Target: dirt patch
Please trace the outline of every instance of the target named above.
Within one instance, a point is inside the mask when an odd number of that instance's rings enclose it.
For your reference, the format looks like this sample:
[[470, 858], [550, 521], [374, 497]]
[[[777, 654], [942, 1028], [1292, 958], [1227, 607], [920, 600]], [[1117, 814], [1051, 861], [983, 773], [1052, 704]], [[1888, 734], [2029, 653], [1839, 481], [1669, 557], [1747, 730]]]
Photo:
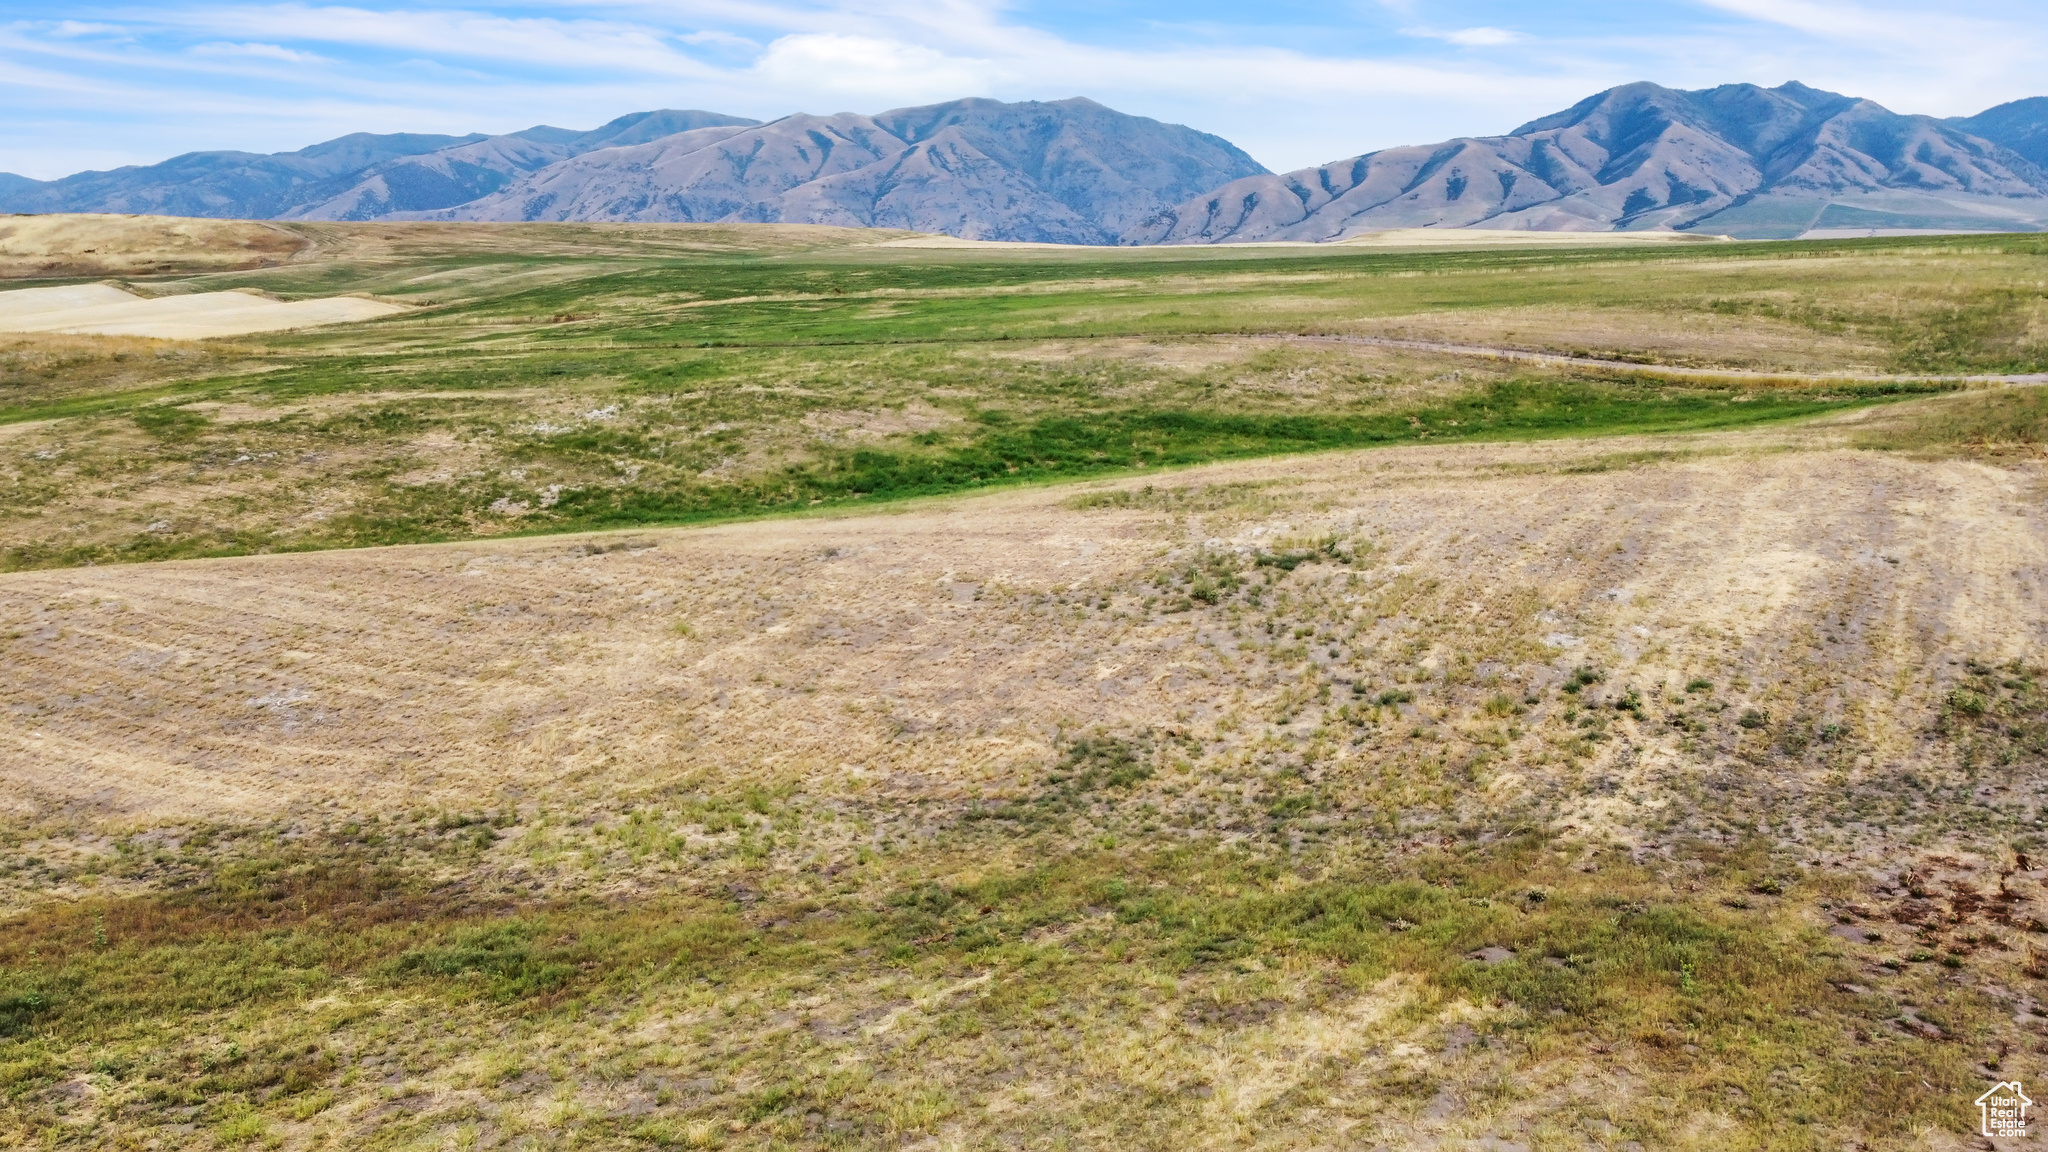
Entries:
[[[602, 762], [611, 778], [653, 781], [674, 770], [677, 739], [695, 747], [687, 762], [714, 775], [843, 771], [849, 780], [908, 773], [943, 791], [999, 779], [1050, 754], [1038, 717], [1060, 715], [1124, 727], [1194, 728], [1230, 710], [1215, 682], [1247, 677], [1166, 649], [1221, 625], [1194, 614], [1089, 615], [1089, 626], [1023, 607], [1049, 595], [1122, 597], [1161, 552], [1230, 532], [1209, 546], [1250, 553], [1333, 532], [1375, 541], [1401, 588], [1435, 588], [1401, 619], [1440, 619], [1421, 650], [1344, 638], [1344, 678], [1376, 685], [1460, 666], [1461, 631], [1476, 628], [1471, 652], [1504, 646], [1503, 685], [1553, 678], [1549, 665], [1595, 663], [1662, 700], [1697, 675], [1754, 685], [1728, 695], [1729, 716], [1750, 708], [1785, 716], [1801, 705], [1768, 685], [1807, 666], [1777, 638], [1853, 617], [1884, 634], [1855, 649], [1859, 678], [1902, 686], [1898, 701], [1860, 703], [1856, 729], [1885, 754], [1911, 754], [1947, 652], [2024, 656], [2044, 627], [2033, 585], [2048, 565], [2039, 518], [2008, 471], [1839, 451], [1722, 456], [1576, 474], [1588, 446], [1550, 444], [1354, 454], [1207, 468], [1172, 477], [1187, 484], [1297, 479], [1276, 508], [1251, 521], [1113, 507], [1068, 508], [1068, 488], [1001, 494], [870, 519], [788, 521], [638, 534], [659, 547], [581, 558], [579, 537], [23, 574], [0, 578], [0, 616], [19, 675], [0, 694], [7, 778], [26, 795], [140, 815], [289, 805], [337, 795], [372, 808], [464, 800], [508, 786], [540, 788]], [[1673, 757], [1645, 747], [1627, 758], [1621, 786], [1654, 790], [1681, 778]], [[1534, 789], [1551, 769], [1531, 752], [1495, 788]], [[1641, 816], [1640, 802], [1609, 814], [1594, 794], [1574, 816], [1590, 828]], [[181, 721], [165, 726], [147, 718], [174, 700]]]

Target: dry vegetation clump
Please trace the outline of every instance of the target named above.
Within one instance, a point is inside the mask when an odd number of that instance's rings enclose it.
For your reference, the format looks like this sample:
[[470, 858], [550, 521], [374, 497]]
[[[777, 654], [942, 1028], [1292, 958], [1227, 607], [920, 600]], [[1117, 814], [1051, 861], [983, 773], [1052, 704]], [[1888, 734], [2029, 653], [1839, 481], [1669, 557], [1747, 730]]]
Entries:
[[1825, 372], [1883, 372], [1891, 355], [1881, 333], [1851, 328], [1816, 332], [1812, 326], [1778, 314], [1747, 315], [1707, 308], [1676, 326], [1667, 311], [1615, 304], [1605, 308], [1533, 307], [1463, 312], [1428, 312], [1382, 319], [1372, 325], [1371, 334], [1393, 338], [1476, 344], [1644, 364], [1701, 368]]
[[7, 576], [0, 584], [11, 802], [4, 1002], [7, 1124], [49, 1143], [163, 1139], [375, 1147], [437, 1142], [753, 1147], [1049, 1142], [1282, 1147], [1488, 1139], [1555, 1146], [1915, 1146], [1928, 1131], [1964, 1132], [1980, 1080], [2041, 1074], [2042, 764], [2048, 709], [2032, 650], [2043, 556], [2021, 471], [1721, 435], [1683, 439], [1420, 449], [1236, 465], [1075, 490], [1022, 491], [868, 517]]
[[[0, 335], [0, 391], [8, 406], [44, 405], [116, 393], [128, 393], [199, 376], [226, 376], [261, 368], [252, 349], [216, 342], [201, 344], [128, 337], [80, 336], [50, 333]], [[72, 413], [57, 412], [54, 419]]]
[[1968, 392], [1890, 419], [1878, 420], [1854, 439], [1859, 446], [1916, 453], [1960, 454], [1980, 458], [2039, 457], [2048, 441], [2048, 394], [2034, 386]]

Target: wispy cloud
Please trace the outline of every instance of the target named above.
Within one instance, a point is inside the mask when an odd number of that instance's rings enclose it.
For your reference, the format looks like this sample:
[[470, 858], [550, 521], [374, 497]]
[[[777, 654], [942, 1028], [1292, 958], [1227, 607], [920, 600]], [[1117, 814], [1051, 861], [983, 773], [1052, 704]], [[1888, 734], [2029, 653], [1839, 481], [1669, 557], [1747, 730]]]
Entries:
[[1421, 38], [1438, 40], [1466, 47], [1489, 47], [1515, 43], [1528, 39], [1522, 33], [1486, 26], [1480, 26], [1447, 31], [1422, 28], [1403, 29], [1404, 34]]
[[85, 0], [56, 21], [24, 0], [0, 1], [0, 169], [54, 175], [78, 156], [116, 154], [141, 162], [200, 147], [288, 148], [348, 130], [502, 131], [544, 121], [584, 127], [637, 108], [696, 106], [766, 118], [794, 111], [872, 111], [972, 94], [1014, 99], [1087, 95], [1117, 107], [1222, 133], [1275, 167], [1297, 167], [1388, 145], [1504, 130], [1612, 84], [1644, 78], [1680, 86], [1797, 80], [1873, 97], [1902, 111], [1963, 112], [2047, 89], [2038, 67], [2048, 50], [2036, 0], [1956, 0], [1937, 11], [1890, 0], [1705, 0], [1701, 6], [1642, 6], [1617, 0], [1521, 5], [1504, 21], [1499, 6], [1464, 5], [1465, 21], [1437, 19], [1451, 6], [1387, 0], [1220, 15], [1217, 9], [1112, 6], [1071, 19], [1041, 16], [1012, 0], [552, 0], [343, 1]]
[[658, 30], [615, 21], [511, 17], [464, 11], [378, 11], [360, 8], [275, 5], [166, 12], [155, 19], [164, 26], [208, 33], [227, 28], [266, 39], [373, 48], [415, 53], [428, 58], [479, 59], [534, 66], [622, 69], [667, 74], [688, 74], [697, 70], [694, 62]]
[[197, 55], [221, 57], [247, 57], [274, 60], [290, 63], [310, 63], [322, 61], [323, 57], [313, 53], [298, 51], [275, 44], [211, 42], [194, 46], [190, 51]]

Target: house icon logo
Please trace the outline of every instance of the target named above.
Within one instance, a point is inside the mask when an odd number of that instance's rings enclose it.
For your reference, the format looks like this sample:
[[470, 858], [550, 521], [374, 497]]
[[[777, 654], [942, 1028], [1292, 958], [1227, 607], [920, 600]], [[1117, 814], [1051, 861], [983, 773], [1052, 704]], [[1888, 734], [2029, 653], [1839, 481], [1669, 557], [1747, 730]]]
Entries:
[[2026, 1110], [2033, 1102], [2023, 1092], [2019, 1080], [1997, 1083], [1974, 1101], [1980, 1109], [1980, 1133], [1986, 1137], [2026, 1137]]

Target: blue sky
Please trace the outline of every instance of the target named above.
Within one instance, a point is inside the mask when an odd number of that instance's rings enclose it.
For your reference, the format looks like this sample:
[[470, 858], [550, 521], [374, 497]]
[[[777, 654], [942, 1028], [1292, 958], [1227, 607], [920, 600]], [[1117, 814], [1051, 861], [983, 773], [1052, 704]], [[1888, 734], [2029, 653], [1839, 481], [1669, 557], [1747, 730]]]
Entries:
[[1393, 145], [1504, 131], [1610, 85], [1644, 78], [1676, 87], [1793, 80], [1873, 98], [1898, 111], [1953, 116], [2048, 90], [2048, 0], [1699, 0], [1695, 2], [1432, 0], [1193, 0], [1172, 4], [1125, 0], [668, 0], [539, 4], [453, 0], [432, 4], [155, 0], [150, 4], [0, 0], [0, 170], [43, 178], [213, 148], [283, 151], [352, 131], [505, 132], [543, 122], [584, 129], [631, 110], [696, 107], [766, 119], [792, 112], [873, 111], [970, 95], [1032, 100], [1084, 95], [1120, 109], [1221, 133], [1279, 171]]

